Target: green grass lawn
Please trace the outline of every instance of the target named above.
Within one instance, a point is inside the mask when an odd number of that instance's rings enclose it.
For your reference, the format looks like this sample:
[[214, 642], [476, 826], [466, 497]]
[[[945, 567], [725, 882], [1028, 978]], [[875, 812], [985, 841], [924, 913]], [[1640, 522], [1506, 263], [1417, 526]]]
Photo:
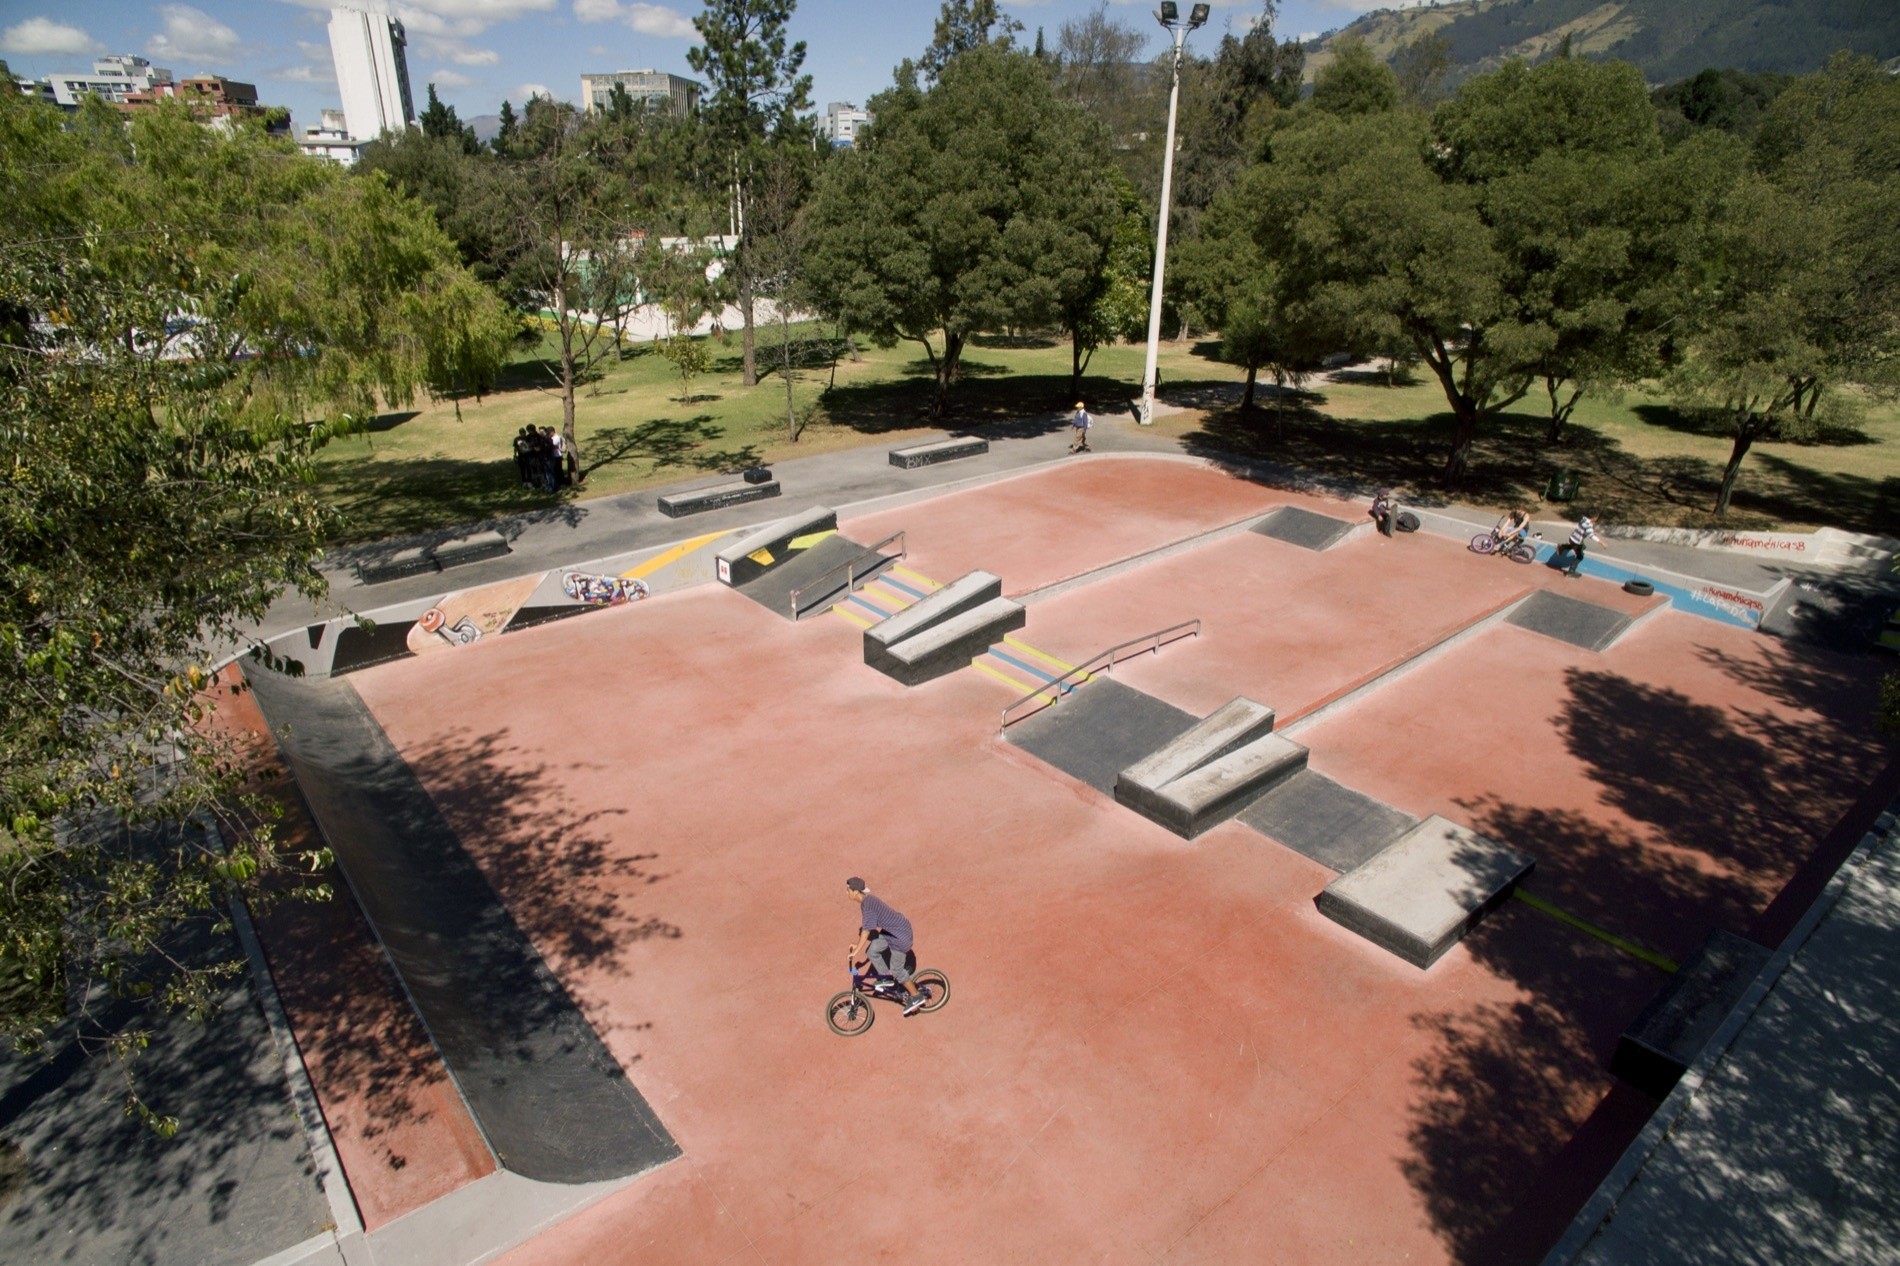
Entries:
[[[1163, 344], [1160, 366], [1167, 395], [1205, 400], [1207, 407], [1161, 417], [1156, 430], [1182, 438], [1191, 451], [1255, 456], [1353, 480], [1398, 486], [1415, 500], [1499, 505], [1535, 499], [1554, 470], [1575, 468], [1583, 482], [1576, 508], [1592, 507], [1613, 522], [1749, 528], [1827, 524], [1900, 536], [1900, 407], [1872, 407], [1860, 429], [1811, 444], [1759, 443], [1746, 461], [1730, 514], [1719, 522], [1709, 512], [1729, 443], [1658, 399], [1637, 393], [1580, 402], [1562, 444], [1544, 444], [1543, 394], [1535, 391], [1479, 439], [1468, 483], [1453, 491], [1437, 480], [1452, 429], [1443, 395], [1430, 379], [1389, 386], [1379, 374], [1348, 374], [1305, 393], [1277, 417], [1261, 410], [1244, 417], [1228, 401], [1242, 373], [1213, 359], [1215, 344]], [[794, 376], [794, 406], [805, 423], [798, 443], [789, 441], [776, 330], [760, 329], [760, 383], [742, 388], [738, 337], [713, 341], [710, 371], [694, 380], [686, 403], [675, 366], [648, 344], [630, 349], [581, 391], [576, 416], [586, 485], [561, 492], [560, 500], [590, 498], [865, 444], [889, 445], [945, 426], [996, 435], [1017, 434], [1071, 405], [1068, 344], [1062, 337], [979, 337], [967, 350], [946, 423], [930, 421], [931, 368], [915, 344], [862, 349], [862, 360], [830, 360], [809, 349]], [[382, 416], [363, 433], [335, 441], [319, 456], [318, 479], [345, 517], [339, 541], [371, 540], [548, 507], [550, 497], [517, 486], [511, 439], [523, 424], [560, 426], [561, 412], [543, 347], [520, 354], [494, 393]], [[1138, 393], [1144, 349], [1121, 345], [1096, 352], [1081, 394], [1098, 414], [1124, 413]]]
[[[676, 367], [649, 344], [629, 349], [579, 393], [575, 419], [586, 486], [562, 491], [562, 499], [591, 498], [860, 445], [890, 444], [948, 426], [998, 434], [1071, 406], [1068, 341], [1058, 337], [978, 338], [966, 349], [949, 419], [939, 426], [927, 417], [934, 390], [930, 366], [915, 343], [883, 349], [861, 344], [862, 360], [830, 359], [810, 349], [794, 372], [794, 405], [805, 425], [796, 444], [789, 439], [777, 332], [759, 330], [759, 384], [743, 388], [739, 339], [712, 340], [712, 368], [692, 381], [688, 403]], [[340, 542], [377, 539], [547, 506], [548, 496], [518, 486], [510, 444], [521, 425], [561, 427], [561, 407], [544, 345], [518, 357], [493, 394], [429, 403], [381, 417], [362, 433], [334, 441], [319, 455], [318, 482], [344, 514]], [[1138, 394], [1143, 348], [1114, 346], [1095, 353], [1082, 392], [1096, 412], [1119, 411]], [[1239, 373], [1182, 349], [1164, 349], [1160, 369], [1165, 382], [1201, 379], [1232, 383]]]

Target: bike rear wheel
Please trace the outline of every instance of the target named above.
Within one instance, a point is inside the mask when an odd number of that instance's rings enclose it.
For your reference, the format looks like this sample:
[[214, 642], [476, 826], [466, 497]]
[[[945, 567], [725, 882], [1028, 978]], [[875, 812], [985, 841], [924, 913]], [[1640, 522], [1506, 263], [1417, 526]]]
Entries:
[[1512, 561], [1521, 564], [1530, 564], [1536, 560], [1536, 547], [1528, 542], [1518, 542], [1512, 546], [1509, 555]]
[[1480, 555], [1489, 555], [1497, 549], [1497, 540], [1490, 533], [1480, 533], [1472, 538], [1468, 546], [1471, 551]]
[[926, 969], [913, 974], [912, 982], [920, 988], [927, 988], [931, 995], [929, 1002], [921, 1009], [926, 1013], [933, 1012], [947, 1003], [950, 995], [950, 986], [944, 973], [936, 969]]
[[875, 1010], [869, 997], [855, 990], [847, 990], [836, 995], [827, 1003], [825, 1020], [834, 1033], [844, 1036], [856, 1036], [869, 1030], [875, 1020]]

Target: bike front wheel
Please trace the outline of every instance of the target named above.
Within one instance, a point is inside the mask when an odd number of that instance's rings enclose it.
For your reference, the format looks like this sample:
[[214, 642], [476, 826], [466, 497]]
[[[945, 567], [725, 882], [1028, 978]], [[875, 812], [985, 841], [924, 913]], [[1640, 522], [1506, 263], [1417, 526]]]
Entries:
[[875, 1010], [869, 997], [855, 990], [847, 990], [836, 995], [827, 1003], [825, 1019], [832, 1031], [842, 1036], [856, 1036], [869, 1030], [875, 1020]]
[[1469, 549], [1473, 552], [1480, 555], [1489, 555], [1497, 549], [1497, 540], [1488, 533], [1480, 533], [1472, 538], [1469, 544]]
[[945, 974], [936, 969], [925, 969], [912, 975], [912, 983], [929, 991], [930, 999], [922, 1009], [925, 1013], [934, 1012], [946, 1004], [950, 995], [950, 987]]

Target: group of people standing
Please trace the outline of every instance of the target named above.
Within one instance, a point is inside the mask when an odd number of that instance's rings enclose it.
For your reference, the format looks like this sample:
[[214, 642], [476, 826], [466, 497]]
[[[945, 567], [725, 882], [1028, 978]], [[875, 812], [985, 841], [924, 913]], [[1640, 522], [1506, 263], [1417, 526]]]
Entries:
[[521, 483], [551, 493], [578, 480], [577, 460], [571, 448], [552, 426], [538, 428], [525, 424], [514, 438], [513, 445], [515, 459]]

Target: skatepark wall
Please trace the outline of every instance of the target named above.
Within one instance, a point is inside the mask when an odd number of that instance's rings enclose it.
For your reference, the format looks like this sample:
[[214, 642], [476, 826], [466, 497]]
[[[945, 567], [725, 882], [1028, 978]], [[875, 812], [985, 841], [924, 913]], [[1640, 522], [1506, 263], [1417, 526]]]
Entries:
[[316, 623], [271, 638], [266, 647], [273, 658], [298, 664], [306, 677], [326, 677], [417, 655], [439, 653], [538, 625], [639, 602], [658, 594], [714, 582], [713, 558], [721, 547], [745, 534], [743, 528], [688, 540], [671, 546], [632, 552], [441, 593]]

